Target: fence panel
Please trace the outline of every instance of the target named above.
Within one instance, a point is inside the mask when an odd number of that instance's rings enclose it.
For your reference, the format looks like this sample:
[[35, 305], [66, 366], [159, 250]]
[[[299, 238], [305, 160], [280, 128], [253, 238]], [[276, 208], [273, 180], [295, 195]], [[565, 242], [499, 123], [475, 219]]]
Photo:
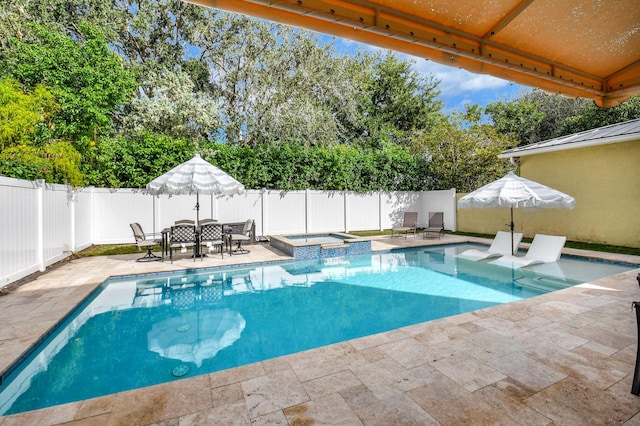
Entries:
[[306, 214], [305, 191], [291, 191], [286, 193], [279, 191], [266, 191], [264, 194], [265, 213], [264, 220], [265, 235], [285, 234], [306, 233], [306, 223], [305, 216]]
[[345, 205], [344, 192], [330, 191], [307, 191], [307, 233], [322, 233], [334, 231], [345, 231]]
[[84, 249], [93, 244], [93, 229], [92, 225], [93, 221], [93, 188], [89, 188], [80, 190], [75, 193], [75, 206], [74, 219], [73, 223], [75, 226], [74, 230], [73, 228], [75, 240], [74, 245], [74, 251], [79, 251]]
[[72, 194], [71, 189], [63, 185], [46, 185], [43, 192], [43, 257], [44, 265], [48, 266], [68, 256], [73, 252], [73, 248], [71, 228], [71, 216]]
[[199, 217], [203, 219], [212, 217], [210, 198], [208, 195], [203, 196], [189, 195], [170, 196], [163, 194], [158, 196], [144, 195], [150, 197], [154, 202], [151, 206], [147, 206], [152, 212], [155, 208], [155, 220], [153, 226], [148, 229], [154, 229], [154, 232], [159, 232], [166, 228], [170, 227], [175, 221], [183, 219], [190, 219], [195, 221], [197, 216], [195, 206], [199, 199], [200, 210]]
[[453, 231], [457, 231], [457, 222], [456, 213], [457, 209], [456, 198], [456, 191], [452, 188], [451, 190], [429, 191], [423, 193], [420, 211], [425, 213], [422, 219], [419, 216], [419, 224], [427, 225], [428, 219], [428, 212], [443, 212], [445, 229]]
[[383, 193], [382, 209], [381, 220], [383, 229], [389, 229], [397, 225], [401, 225], [403, 220], [404, 212], [411, 211], [418, 212], [418, 224], [422, 223], [426, 217], [426, 212], [421, 211], [421, 193], [413, 192], [402, 192], [387, 192]]
[[262, 208], [261, 191], [246, 191], [244, 194], [231, 197], [221, 197], [215, 199], [216, 213], [218, 221], [225, 223], [230, 223], [243, 222], [249, 219], [255, 220], [256, 226], [256, 234], [261, 236], [263, 227], [262, 220]]
[[32, 182], [4, 177], [0, 177], [0, 233], [2, 237], [2, 243], [0, 247], [0, 286], [8, 284], [39, 270], [40, 266], [38, 250], [38, 220], [39, 216], [38, 195], [39, 188]]
[[381, 230], [380, 203], [380, 193], [366, 194], [361, 194], [349, 192], [347, 195], [347, 200], [346, 204], [347, 212], [346, 211], [347, 222], [346, 231], [356, 231]]
[[[63, 185], [47, 185], [43, 183], [0, 177], [0, 230], [4, 241], [0, 252], [0, 287], [44, 268], [75, 251], [81, 250], [93, 244], [109, 244], [132, 243], [134, 239], [129, 224], [137, 221], [147, 233], [159, 232], [179, 219], [195, 218], [196, 195], [153, 196], [136, 189], [86, 188], [74, 191]], [[401, 223], [404, 211], [417, 211], [420, 225], [426, 224], [428, 211], [444, 211], [446, 229], [456, 229], [455, 191], [407, 192], [389, 192], [364, 194], [330, 191], [279, 191], [251, 190], [242, 195], [231, 197], [199, 196], [200, 218], [214, 218], [222, 222], [241, 222], [253, 218], [256, 223], [256, 235], [265, 235], [390, 229], [394, 224]]]
[[130, 223], [135, 222], [140, 223], [144, 231], [150, 233], [154, 225], [154, 202], [153, 197], [136, 190], [122, 189], [115, 191], [104, 189], [95, 189], [93, 196], [93, 202], [94, 244], [115, 244], [134, 241]]

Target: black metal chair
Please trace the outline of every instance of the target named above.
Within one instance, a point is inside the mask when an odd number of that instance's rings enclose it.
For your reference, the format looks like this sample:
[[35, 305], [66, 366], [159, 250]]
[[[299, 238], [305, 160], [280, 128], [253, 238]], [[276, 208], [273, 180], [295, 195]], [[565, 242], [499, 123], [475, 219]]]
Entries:
[[224, 239], [223, 224], [210, 222], [201, 225], [199, 233], [199, 240], [200, 252], [201, 256], [203, 255], [202, 251], [202, 247], [205, 246], [208, 248], [213, 247], [218, 247], [223, 259], [224, 253]]
[[[181, 225], [175, 225], [171, 227], [169, 238], [169, 247], [171, 264], [173, 261], [173, 253], [175, 249], [185, 250], [189, 247], [195, 248], [197, 245], [197, 238], [195, 225], [190, 225], [185, 224]], [[196, 253], [194, 249], [193, 257], [195, 262]]]

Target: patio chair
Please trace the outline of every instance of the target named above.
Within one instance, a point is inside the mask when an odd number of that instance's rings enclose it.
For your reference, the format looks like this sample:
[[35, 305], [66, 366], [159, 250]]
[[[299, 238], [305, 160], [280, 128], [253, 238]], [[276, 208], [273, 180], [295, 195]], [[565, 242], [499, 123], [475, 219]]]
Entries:
[[[457, 255], [459, 257], [474, 261], [492, 259], [507, 255], [512, 255], [512, 236], [510, 232], [502, 231], [498, 231], [488, 250], [469, 249]], [[523, 233], [513, 233], [513, 249], [516, 253], [523, 237]]]
[[444, 212], [429, 212], [429, 218], [427, 227], [423, 231], [423, 238], [428, 238], [430, 233], [437, 233], [439, 240], [444, 232]]
[[230, 234], [231, 242], [237, 242], [237, 246], [230, 254], [246, 254], [250, 252], [250, 251], [241, 246], [243, 242], [247, 242], [251, 240], [250, 233], [253, 227], [254, 223], [253, 219], [248, 219], [245, 223], [241, 232], [242, 233]]
[[184, 224], [191, 225], [195, 225], [195, 221], [190, 219], [179, 219], [181, 220], [177, 220], [173, 223], [176, 225], [180, 225]]
[[560, 258], [562, 249], [566, 241], [566, 236], [553, 236], [540, 234], [536, 234], [525, 256], [520, 257], [511, 255], [506, 255], [490, 262], [489, 263], [501, 266], [510, 267], [516, 269], [536, 264], [543, 263], [557, 262]]
[[398, 226], [392, 227], [391, 232], [391, 238], [393, 238], [395, 232], [396, 236], [400, 236], [401, 233], [404, 233], [406, 239], [408, 234], [411, 232], [415, 235], [417, 231], [417, 222], [418, 212], [404, 212], [402, 225]]
[[204, 246], [210, 249], [211, 247], [218, 248], [223, 259], [224, 253], [223, 247], [224, 243], [224, 239], [223, 224], [214, 222], [207, 222], [201, 224], [199, 234], [199, 242], [201, 253], [202, 255], [202, 247]]
[[147, 252], [142, 258], [136, 259], [137, 262], [141, 262], [156, 261], [161, 260], [161, 257], [153, 254], [153, 248], [158, 245], [161, 245], [162, 240], [157, 238], [153, 238], [155, 234], [150, 234], [153, 239], [148, 239], [148, 236], [144, 233], [142, 228], [139, 223], [131, 223], [130, 226], [133, 232], [136, 244], [139, 249], [146, 248]]
[[[173, 253], [175, 249], [179, 249], [184, 252], [189, 247], [196, 248], [196, 232], [195, 225], [182, 224], [172, 226], [169, 236], [169, 248], [171, 264], [173, 261]], [[195, 262], [196, 253], [194, 249], [193, 257]]]

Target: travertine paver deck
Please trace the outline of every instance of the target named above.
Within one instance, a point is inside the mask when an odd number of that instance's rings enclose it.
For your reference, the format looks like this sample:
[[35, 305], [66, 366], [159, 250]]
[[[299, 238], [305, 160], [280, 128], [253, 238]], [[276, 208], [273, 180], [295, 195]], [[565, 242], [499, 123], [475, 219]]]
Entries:
[[[637, 270], [542, 296], [412, 326], [228, 370], [149, 387], [0, 418], [0, 425], [134, 425], [138, 424], [193, 425], [207, 424], [224, 425], [262, 424], [423, 425], [500, 424], [529, 425], [640, 424], [640, 398], [630, 394], [636, 355], [637, 333], [631, 302], [640, 299]], [[181, 259], [174, 263], [135, 263], [136, 256], [116, 256], [77, 259], [48, 272], [0, 299], [0, 366], [8, 366], [42, 334], [108, 276], [280, 259], [287, 257], [265, 245], [255, 245], [250, 255], [200, 260]], [[414, 238], [377, 238], [373, 249], [461, 241], [467, 238], [447, 236], [441, 240]], [[613, 258], [639, 263], [639, 258], [607, 255]]]

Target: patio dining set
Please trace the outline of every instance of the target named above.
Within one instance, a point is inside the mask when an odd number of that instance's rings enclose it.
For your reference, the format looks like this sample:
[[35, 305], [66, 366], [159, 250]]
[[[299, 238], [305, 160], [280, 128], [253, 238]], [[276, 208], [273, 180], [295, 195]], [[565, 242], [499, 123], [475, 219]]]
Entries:
[[[172, 263], [175, 250], [184, 253], [191, 247], [193, 259], [205, 257], [207, 253], [215, 250], [223, 257], [226, 250], [229, 255], [246, 254], [250, 252], [243, 245], [251, 242], [253, 238], [254, 221], [250, 219], [242, 223], [221, 223], [213, 219], [204, 219], [197, 222], [193, 220], [185, 219], [176, 221], [169, 227], [165, 228], [159, 233], [145, 234], [139, 222], [130, 224], [137, 246], [148, 250], [142, 258], [137, 259], [138, 262], [163, 261], [167, 253]], [[159, 245], [161, 249], [161, 255], [159, 256], [153, 253], [153, 249]]]

